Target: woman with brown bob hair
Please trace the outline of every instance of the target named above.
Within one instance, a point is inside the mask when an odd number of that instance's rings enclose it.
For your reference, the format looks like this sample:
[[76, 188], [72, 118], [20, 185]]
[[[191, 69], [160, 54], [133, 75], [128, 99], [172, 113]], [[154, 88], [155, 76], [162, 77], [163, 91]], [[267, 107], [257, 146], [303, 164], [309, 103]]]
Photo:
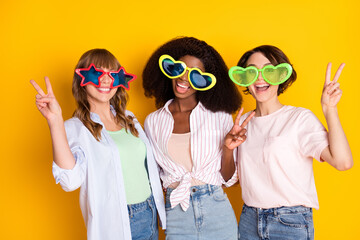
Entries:
[[250, 93], [256, 101], [256, 109], [243, 115], [240, 119], [244, 119], [250, 114], [255, 112], [255, 116], [247, 123], [247, 140], [238, 147], [238, 162], [239, 176], [244, 204], [239, 224], [239, 238], [248, 240], [255, 239], [314, 239], [314, 232], [312, 208], [319, 208], [313, 172], [313, 157], [321, 162], [326, 162], [337, 169], [343, 171], [351, 168], [353, 164], [352, 154], [338, 116], [337, 106], [342, 94], [337, 81], [344, 66], [344, 63], [338, 69], [333, 80], [330, 79], [331, 71], [331, 63], [328, 65], [321, 100], [322, 109], [328, 126], [328, 131], [312, 112], [307, 109], [282, 104], [278, 98], [296, 79], [296, 73], [288, 58], [279, 48], [268, 45], [263, 45], [246, 52], [240, 59], [237, 66], [230, 69], [229, 74], [234, 82], [248, 88], [244, 91]]
[[192, 37], [181, 37], [169, 41], [156, 50], [151, 56], [147, 63], [143, 72], [143, 85], [146, 97], [154, 97], [158, 110], [148, 115], [145, 121], [145, 130], [153, 147], [155, 158], [161, 168], [160, 174], [166, 194], [166, 208], [167, 220], [166, 239], [176, 240], [209, 239], [237, 239], [237, 223], [235, 215], [227, 196], [223, 191], [222, 185], [229, 186], [233, 185], [237, 180], [234, 161], [234, 149], [245, 140], [245, 131], [241, 129], [246, 125], [246, 121], [241, 127], [238, 123], [240, 112], [234, 126], [231, 114], [235, 112], [241, 105], [242, 99], [235, 86], [229, 78], [226, 65], [217, 51], [205, 42]]
[[80, 205], [87, 229], [87, 237], [92, 240], [103, 239], [158, 239], [157, 211], [165, 229], [165, 214], [162, 190], [156, 163], [153, 156], [151, 146], [145, 134], [136, 118], [131, 112], [126, 110], [128, 96], [125, 89], [129, 89], [129, 83], [137, 76], [127, 73], [120, 65], [117, 59], [108, 51], [104, 49], [92, 49], [83, 54], [75, 68], [72, 89], [77, 105], [72, 118], [64, 122], [62, 116], [61, 109], [54, 95], [49, 79], [45, 78], [47, 94], [32, 80], [32, 84], [37, 91], [36, 100], [37, 107], [47, 121], [49, 126], [53, 145], [53, 174], [56, 180], [65, 191], [72, 191], [80, 187]]

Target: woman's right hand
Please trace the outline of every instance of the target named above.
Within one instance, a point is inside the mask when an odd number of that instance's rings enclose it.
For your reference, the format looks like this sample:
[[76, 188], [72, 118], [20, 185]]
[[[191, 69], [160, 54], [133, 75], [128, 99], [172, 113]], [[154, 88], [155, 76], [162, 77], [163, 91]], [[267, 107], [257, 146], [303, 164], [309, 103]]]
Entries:
[[30, 84], [31, 83], [38, 93], [36, 96], [36, 105], [38, 109], [41, 113], [46, 119], [49, 122], [57, 118], [62, 118], [62, 113], [61, 108], [54, 95], [50, 81], [48, 77], [45, 77], [45, 81], [47, 90], [47, 95], [41, 88], [34, 80], [30, 80]]

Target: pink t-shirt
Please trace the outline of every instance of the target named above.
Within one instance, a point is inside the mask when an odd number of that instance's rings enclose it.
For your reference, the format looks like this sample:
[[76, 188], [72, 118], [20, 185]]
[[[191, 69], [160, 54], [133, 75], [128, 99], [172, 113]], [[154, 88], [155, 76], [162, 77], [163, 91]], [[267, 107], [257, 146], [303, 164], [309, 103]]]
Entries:
[[[247, 140], [239, 146], [238, 156], [239, 176], [242, 189], [242, 196], [246, 205], [258, 208], [271, 208], [285, 206], [292, 206], [301, 205], [318, 209], [319, 207], [314, 179], [312, 164], [314, 158], [320, 161], [321, 152], [328, 146], [328, 141], [327, 132], [323, 125], [311, 111], [303, 108], [288, 106], [284, 106], [272, 114], [260, 117], [253, 117], [247, 125]], [[249, 112], [242, 116], [240, 123], [251, 113]]]

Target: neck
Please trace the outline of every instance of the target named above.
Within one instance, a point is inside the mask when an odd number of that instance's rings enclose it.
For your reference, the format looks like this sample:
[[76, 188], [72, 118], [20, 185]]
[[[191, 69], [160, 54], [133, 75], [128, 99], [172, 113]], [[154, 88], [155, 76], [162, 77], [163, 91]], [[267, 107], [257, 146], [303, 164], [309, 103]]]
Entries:
[[175, 98], [171, 104], [170, 104], [172, 108], [174, 111], [183, 112], [191, 111], [195, 108], [198, 103], [198, 102], [195, 97], [189, 98], [179, 98], [175, 97]]
[[103, 122], [106, 119], [113, 119], [114, 116], [113, 115], [110, 108], [110, 102], [107, 103], [95, 104], [90, 103], [90, 111], [99, 115], [100, 118]]
[[256, 117], [269, 115], [270, 114], [280, 109], [280, 108], [284, 105], [279, 102], [278, 98], [274, 98], [273, 100], [265, 102], [256, 102], [256, 106], [255, 115]]

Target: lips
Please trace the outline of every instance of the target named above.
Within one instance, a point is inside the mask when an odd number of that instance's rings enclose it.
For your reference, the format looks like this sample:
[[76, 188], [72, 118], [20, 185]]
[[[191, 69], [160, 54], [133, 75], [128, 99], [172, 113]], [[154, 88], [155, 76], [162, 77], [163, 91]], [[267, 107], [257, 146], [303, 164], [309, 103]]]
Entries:
[[265, 91], [271, 86], [268, 84], [258, 84], [260, 85], [255, 85], [256, 90], [259, 91]]
[[97, 88], [98, 91], [102, 93], [108, 93], [112, 90], [109, 88], [99, 87], [101, 88]]
[[176, 90], [178, 93], [182, 93], [182, 94], [187, 92], [190, 88], [190, 85], [186, 82], [184, 82], [176, 81]]

